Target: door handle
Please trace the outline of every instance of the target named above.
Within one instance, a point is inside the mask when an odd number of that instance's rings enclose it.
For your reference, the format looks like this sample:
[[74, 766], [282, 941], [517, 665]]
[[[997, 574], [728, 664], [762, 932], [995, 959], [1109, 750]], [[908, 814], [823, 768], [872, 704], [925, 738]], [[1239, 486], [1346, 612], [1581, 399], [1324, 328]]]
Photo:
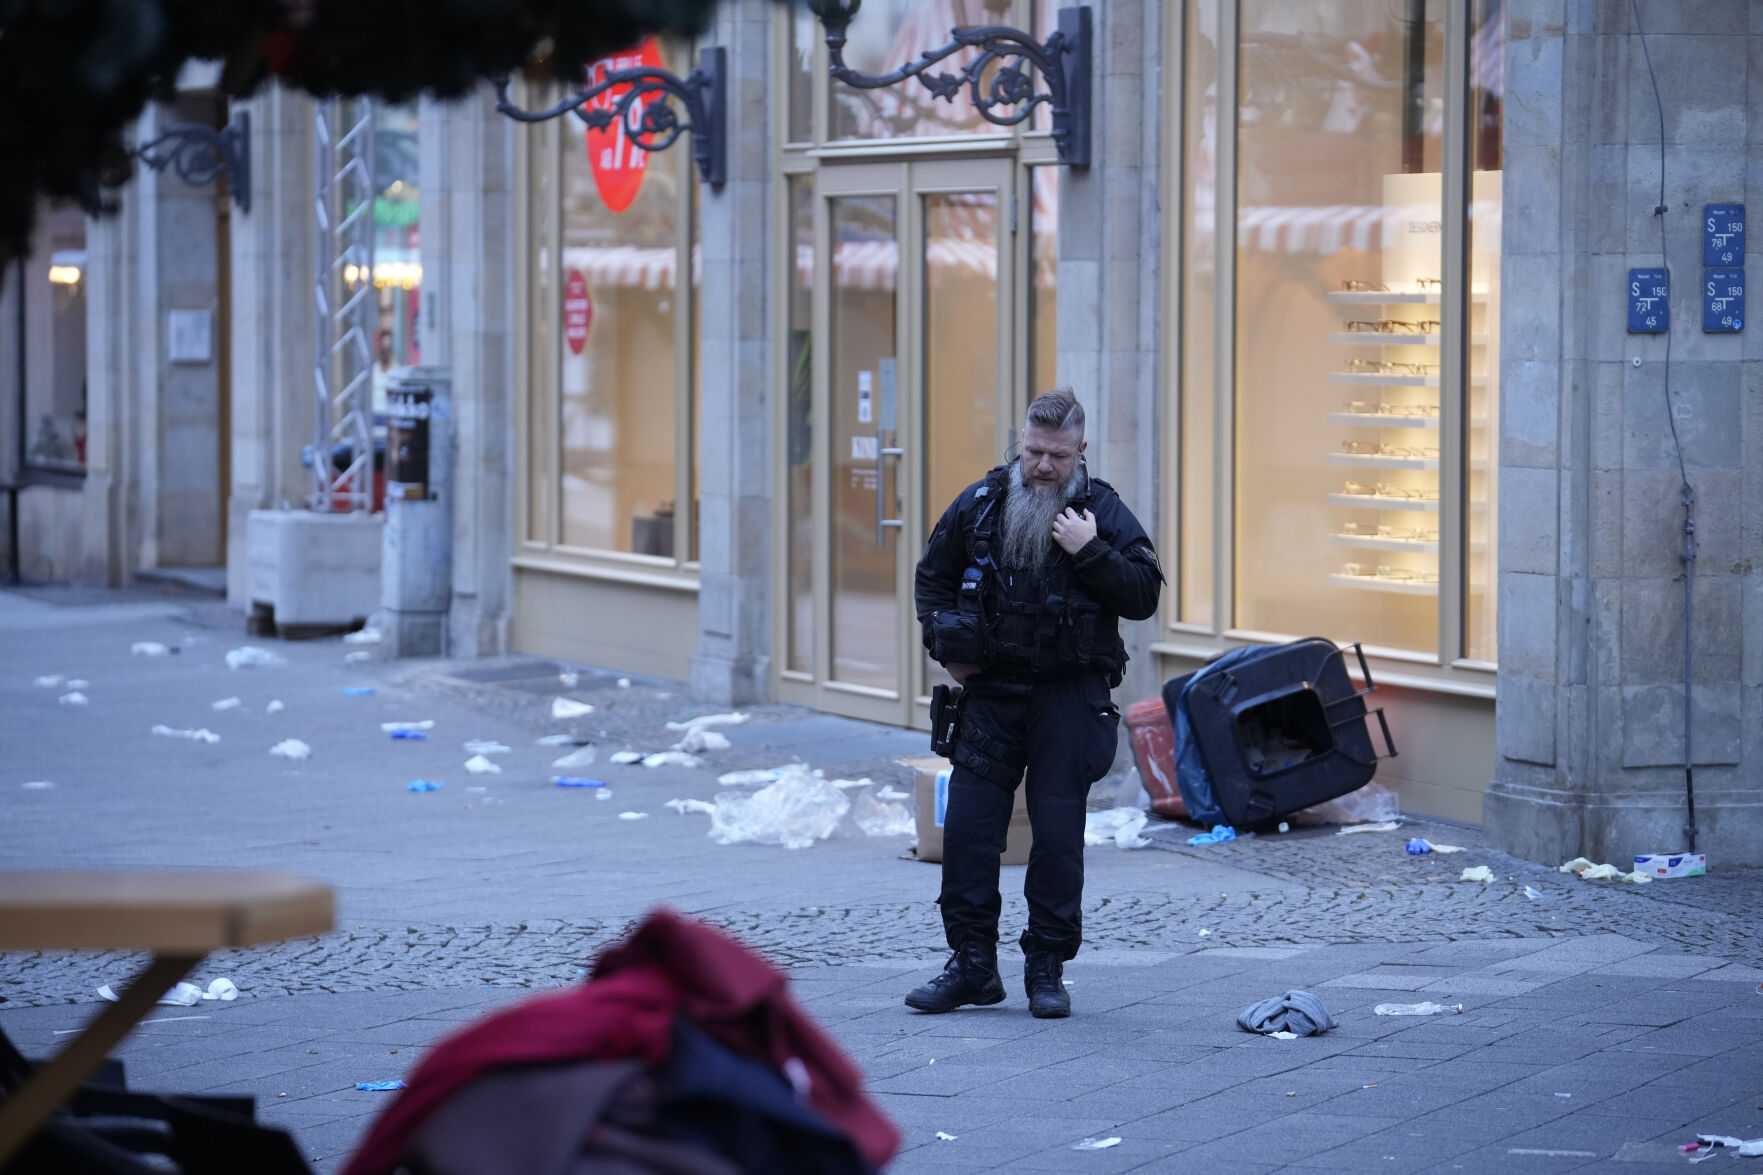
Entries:
[[904, 449], [897, 447], [884, 447], [881, 442], [883, 429], [878, 425], [876, 435], [875, 501], [876, 505], [876, 545], [878, 549], [884, 546], [886, 530], [890, 528], [904, 529], [904, 519], [887, 519], [884, 505], [884, 462], [887, 457], [898, 457], [904, 455]]

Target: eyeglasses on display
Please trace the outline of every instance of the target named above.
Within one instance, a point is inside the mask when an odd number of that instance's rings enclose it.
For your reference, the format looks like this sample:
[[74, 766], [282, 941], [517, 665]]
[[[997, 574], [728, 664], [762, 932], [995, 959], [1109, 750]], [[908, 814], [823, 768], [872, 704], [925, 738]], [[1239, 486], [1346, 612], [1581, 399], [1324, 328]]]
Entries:
[[1441, 411], [1437, 405], [1394, 405], [1370, 402], [1353, 401], [1346, 404], [1345, 411], [1350, 414], [1363, 415], [1383, 415], [1409, 417], [1437, 417]]
[[1436, 320], [1405, 320], [1381, 319], [1372, 321], [1358, 320], [1345, 323], [1346, 331], [1354, 333], [1400, 333], [1423, 334], [1437, 333], [1442, 324]]
[[1342, 493], [1348, 496], [1397, 498], [1417, 500], [1439, 500], [1439, 491], [1435, 489], [1413, 489], [1394, 486], [1383, 483], [1360, 483], [1349, 481], [1344, 484]]
[[1415, 285], [1422, 290], [1431, 289], [1442, 289], [1442, 279], [1438, 278], [1416, 278]]
[[[1347, 292], [1393, 292], [1390, 286], [1384, 283], [1358, 279], [1344, 279], [1341, 283], [1340, 289]], [[1434, 290], [1442, 288], [1442, 278], [1414, 278], [1414, 286], [1421, 290]]]
[[1380, 579], [1399, 582], [1438, 583], [1438, 572], [1423, 571], [1419, 572], [1410, 569], [1383, 565], [1372, 565], [1350, 562], [1342, 565], [1342, 573], [1351, 577]]
[[1344, 441], [1341, 446], [1341, 452], [1354, 455], [1372, 455], [1402, 458], [1437, 458], [1440, 452], [1436, 447], [1402, 446], [1376, 442], [1358, 441]]
[[1376, 360], [1348, 359], [1345, 366], [1347, 372], [1360, 373], [1426, 375], [1437, 374], [1439, 369], [1437, 364], [1399, 362]]
[[1435, 529], [1413, 528], [1403, 528], [1386, 525], [1367, 525], [1349, 521], [1342, 524], [1339, 533], [1347, 536], [1386, 538], [1422, 542], [1438, 542], [1439, 532]]

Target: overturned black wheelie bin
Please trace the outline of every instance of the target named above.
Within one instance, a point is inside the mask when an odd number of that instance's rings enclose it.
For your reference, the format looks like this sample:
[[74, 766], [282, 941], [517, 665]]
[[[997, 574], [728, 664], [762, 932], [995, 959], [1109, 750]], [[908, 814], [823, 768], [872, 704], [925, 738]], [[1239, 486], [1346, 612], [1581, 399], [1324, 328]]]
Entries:
[[[1342, 649], [1327, 639], [1313, 637], [1278, 645], [1245, 647], [1230, 651], [1197, 671], [1168, 681], [1162, 691], [1175, 733], [1175, 779], [1190, 817], [1204, 824], [1249, 829], [1352, 792], [1372, 780], [1379, 759], [1367, 721], [1376, 716], [1388, 758], [1397, 755], [1382, 708], [1370, 709], [1364, 699], [1376, 689], [1359, 644]], [[1350, 650], [1356, 658], [1364, 688], [1356, 688], [1347, 671], [1346, 654]]]

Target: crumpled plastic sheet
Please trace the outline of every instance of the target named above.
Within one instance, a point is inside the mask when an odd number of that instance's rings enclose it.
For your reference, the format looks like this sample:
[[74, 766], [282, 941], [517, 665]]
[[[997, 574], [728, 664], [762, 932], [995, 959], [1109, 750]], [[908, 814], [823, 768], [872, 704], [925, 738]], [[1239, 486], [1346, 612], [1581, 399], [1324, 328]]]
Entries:
[[552, 767], [564, 769], [572, 769], [585, 767], [594, 764], [598, 758], [598, 753], [596, 748], [592, 746], [586, 746], [577, 749], [553, 761]]
[[131, 647], [131, 654], [135, 655], [153, 657], [166, 656], [170, 651], [169, 647], [163, 643], [152, 641], [134, 642]]
[[1398, 800], [1395, 794], [1379, 783], [1371, 782], [1357, 790], [1320, 805], [1301, 810], [1291, 816], [1291, 822], [1298, 824], [1331, 824], [1380, 823], [1395, 819], [1399, 814]]
[[787, 766], [773, 768], [733, 771], [721, 774], [718, 778], [718, 784], [725, 786], [762, 786], [776, 781], [792, 768]]
[[566, 697], [559, 696], [554, 698], [551, 709], [551, 715], [554, 719], [567, 720], [583, 717], [594, 712], [594, 705], [577, 701]]
[[1464, 869], [1460, 877], [1460, 881], [1466, 881], [1490, 883], [1495, 879], [1490, 868], [1486, 866], [1477, 866]]
[[[709, 812], [711, 818], [710, 839], [725, 845], [746, 842], [781, 845], [791, 849], [805, 848], [831, 835], [851, 805], [844, 792], [826, 780], [799, 769], [789, 772], [777, 781], [751, 793], [727, 792], [718, 795]], [[675, 810], [701, 810], [692, 805]]]
[[647, 755], [641, 759], [644, 766], [652, 768], [666, 766], [693, 768], [701, 766], [701, 760], [694, 755], [680, 751], [670, 750]]
[[1101, 845], [1111, 840], [1122, 850], [1141, 848], [1152, 844], [1150, 840], [1139, 835], [1147, 820], [1146, 814], [1141, 809], [1124, 807], [1105, 811], [1088, 813], [1085, 823], [1084, 840], [1085, 845]]
[[280, 655], [264, 648], [253, 646], [242, 646], [229, 651], [226, 655], [225, 659], [229, 669], [278, 667], [286, 664], [286, 659]]
[[1235, 840], [1237, 835], [1233, 827], [1223, 825], [1215, 825], [1210, 832], [1198, 834], [1188, 838], [1187, 843], [1191, 845], [1211, 845]]
[[152, 728], [152, 734], [168, 737], [181, 738], [211, 744], [217, 743], [221, 740], [219, 735], [204, 728], [194, 729], [176, 729], [160, 724]]
[[[188, 981], [180, 981], [156, 1002], [161, 1005], [180, 1006], [192, 1006], [203, 1000], [229, 1002], [238, 999], [239, 990], [230, 978], [220, 977], [210, 982], [206, 989]], [[97, 994], [106, 1001], [118, 1002], [120, 998], [111, 986], [107, 984], [97, 988]]]
[[480, 754], [474, 756], [465, 762], [464, 766], [467, 771], [475, 775], [482, 774], [501, 773], [502, 769], [500, 765]]
[[1375, 1015], [1384, 1016], [1425, 1016], [1441, 1014], [1447, 1012], [1459, 1014], [1464, 1010], [1462, 1004], [1444, 1005], [1429, 1001], [1412, 1004], [1397, 1004], [1389, 1003], [1376, 1005], [1373, 1010]]
[[311, 755], [311, 747], [301, 739], [291, 738], [282, 741], [271, 748], [269, 753], [273, 756], [286, 758], [295, 761], [303, 761]]
[[700, 728], [690, 730], [671, 748], [675, 751], [695, 755], [713, 751], [728, 750], [731, 745], [730, 740], [718, 731]]
[[1319, 998], [1313, 993], [1303, 990], [1291, 990], [1279, 997], [1270, 997], [1248, 1007], [1237, 1018], [1238, 1025], [1246, 1031], [1270, 1035], [1282, 1032], [1290, 1032], [1305, 1036], [1318, 1035], [1336, 1027], [1337, 1023]]
[[916, 821], [913, 813], [903, 803], [882, 801], [873, 792], [865, 791], [858, 795], [852, 806], [853, 819], [859, 829], [868, 837], [887, 836], [916, 835]]

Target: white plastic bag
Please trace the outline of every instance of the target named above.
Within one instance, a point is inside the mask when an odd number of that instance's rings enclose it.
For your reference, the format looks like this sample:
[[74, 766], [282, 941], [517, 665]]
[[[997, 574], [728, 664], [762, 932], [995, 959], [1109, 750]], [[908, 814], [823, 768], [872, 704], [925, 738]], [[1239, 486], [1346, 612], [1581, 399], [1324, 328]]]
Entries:
[[1398, 796], [1374, 781], [1357, 790], [1320, 805], [1301, 810], [1291, 816], [1291, 822], [1299, 824], [1335, 824], [1382, 823], [1396, 819], [1399, 815]]
[[749, 841], [764, 844], [779, 844], [787, 848], [804, 848], [831, 835], [851, 805], [842, 789], [801, 769], [790, 770], [775, 782], [752, 793], [728, 792], [717, 795], [711, 815], [710, 838], [723, 845]]
[[278, 667], [286, 664], [286, 660], [280, 655], [260, 647], [244, 646], [228, 651], [225, 659], [229, 668], [235, 670], [248, 667]]
[[1120, 848], [1124, 850], [1147, 847], [1151, 841], [1138, 835], [1147, 822], [1146, 814], [1138, 808], [1117, 808], [1113, 810], [1089, 813], [1086, 818], [1084, 839], [1086, 845], [1100, 845], [1112, 840]]
[[853, 818], [859, 829], [867, 836], [885, 836], [914, 835], [916, 831], [916, 821], [913, 813], [904, 803], [884, 801], [869, 790], [859, 794], [853, 805]]

